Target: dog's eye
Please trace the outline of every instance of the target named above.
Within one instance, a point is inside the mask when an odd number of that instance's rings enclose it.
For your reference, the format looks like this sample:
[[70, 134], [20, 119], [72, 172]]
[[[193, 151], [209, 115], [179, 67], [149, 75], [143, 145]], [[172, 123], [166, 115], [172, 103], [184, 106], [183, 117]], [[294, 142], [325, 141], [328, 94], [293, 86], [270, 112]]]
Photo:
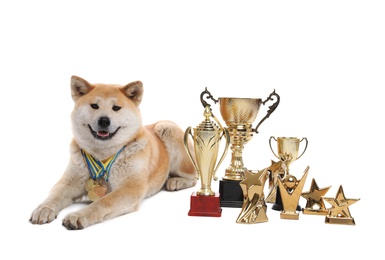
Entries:
[[91, 104], [90, 106], [92, 107], [90, 108], [97, 109], [99, 108], [98, 104]]
[[111, 108], [115, 111], [119, 111], [121, 108], [122, 107], [118, 106], [115, 105]]

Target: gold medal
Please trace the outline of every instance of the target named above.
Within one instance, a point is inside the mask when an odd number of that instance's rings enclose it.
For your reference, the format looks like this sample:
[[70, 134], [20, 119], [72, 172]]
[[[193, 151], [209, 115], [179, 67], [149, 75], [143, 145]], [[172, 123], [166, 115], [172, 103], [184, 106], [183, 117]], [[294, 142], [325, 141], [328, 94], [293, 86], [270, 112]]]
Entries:
[[103, 186], [97, 185], [95, 185], [92, 189], [93, 193], [95, 193], [98, 198], [102, 197], [106, 194], [107, 188], [106, 186], [102, 185]]
[[[107, 194], [108, 190], [108, 186], [105, 184], [103, 184], [104, 182], [100, 180], [96, 181], [95, 181], [91, 179], [86, 183], [86, 190], [89, 186], [90, 187], [88, 191], [88, 196], [90, 200], [94, 201], [102, 197]], [[91, 183], [92, 184], [92, 188], [91, 185]], [[92, 183], [91, 182], [92, 180]]]
[[101, 186], [105, 186], [106, 188], [106, 194], [110, 192], [111, 190], [111, 188], [109, 182], [104, 179], [100, 179], [99, 181], [99, 185]]
[[84, 150], [81, 150], [84, 160], [84, 161], [90, 172], [91, 178], [85, 182], [85, 188], [88, 193], [88, 197], [93, 201], [103, 196], [111, 191], [111, 188], [107, 180], [109, 176], [111, 167], [114, 162], [116, 158], [124, 148], [123, 146], [118, 152], [118, 153], [104, 161], [100, 161], [95, 158]]
[[98, 199], [99, 197], [95, 193], [92, 188], [88, 193], [88, 196], [90, 200], [94, 201]]
[[86, 181], [85, 187], [86, 191], [90, 191], [95, 184], [95, 182], [91, 177], [90, 179]]

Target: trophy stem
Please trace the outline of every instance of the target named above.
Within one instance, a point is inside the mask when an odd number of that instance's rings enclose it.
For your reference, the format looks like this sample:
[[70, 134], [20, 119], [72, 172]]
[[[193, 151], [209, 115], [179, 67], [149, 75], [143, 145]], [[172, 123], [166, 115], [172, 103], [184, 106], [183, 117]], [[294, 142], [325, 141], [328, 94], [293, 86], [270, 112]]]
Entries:
[[230, 147], [232, 153], [230, 166], [228, 166], [225, 172], [225, 175], [220, 182], [219, 193], [220, 193], [221, 207], [234, 207], [241, 208], [243, 204], [243, 192], [240, 183], [245, 178], [245, 174], [247, 170], [244, 166], [243, 161], [242, 154], [244, 146], [243, 147], [243, 142], [234, 141], [235, 138], [232, 138], [233, 142]]
[[244, 147], [242, 143], [234, 143], [236, 144], [232, 144], [230, 148], [232, 152], [231, 158], [231, 162], [230, 166], [226, 169], [224, 178], [222, 179], [229, 180], [237, 180], [235, 181], [243, 180], [245, 176], [245, 172], [248, 170], [244, 167], [243, 158], [243, 151]]
[[214, 190], [213, 192], [211, 188], [211, 183], [207, 184], [202, 184], [201, 188], [198, 192], [197, 190], [197, 195], [204, 196], [214, 196], [215, 194]]

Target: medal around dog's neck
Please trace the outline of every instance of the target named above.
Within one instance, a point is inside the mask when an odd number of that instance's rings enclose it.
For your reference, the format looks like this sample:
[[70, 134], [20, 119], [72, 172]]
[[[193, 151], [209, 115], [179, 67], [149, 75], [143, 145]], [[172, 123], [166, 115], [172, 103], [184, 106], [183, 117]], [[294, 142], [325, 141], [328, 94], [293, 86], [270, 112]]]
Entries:
[[107, 159], [106, 160], [100, 161], [84, 150], [82, 148], [81, 152], [83, 156], [85, 162], [89, 170], [92, 179], [96, 180], [102, 178], [108, 181], [109, 173], [110, 175], [110, 170], [115, 160], [119, 155], [124, 148], [123, 146], [115, 155], [114, 155]]
[[111, 167], [120, 153], [124, 148], [123, 147], [113, 156], [103, 161], [98, 161], [100, 160], [94, 158], [93, 156], [82, 149], [81, 152], [83, 156], [85, 163], [89, 170], [91, 176], [84, 186], [87, 192], [88, 198], [93, 201], [97, 200], [107, 194], [110, 190], [108, 183], [108, 178], [110, 174]]

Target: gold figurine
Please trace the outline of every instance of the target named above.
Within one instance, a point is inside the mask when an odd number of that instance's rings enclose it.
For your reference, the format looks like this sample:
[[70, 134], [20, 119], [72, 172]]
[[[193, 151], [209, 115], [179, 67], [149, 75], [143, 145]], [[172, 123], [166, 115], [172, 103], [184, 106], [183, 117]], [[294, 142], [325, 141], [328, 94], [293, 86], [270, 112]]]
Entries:
[[297, 212], [297, 207], [303, 188], [305, 182], [309, 171], [309, 166], [306, 167], [303, 177], [299, 180], [294, 176], [289, 174], [282, 180], [280, 177], [278, 180], [279, 189], [282, 201], [283, 208], [281, 212], [281, 219], [290, 219], [299, 220], [299, 215]]
[[244, 200], [241, 212], [238, 217], [236, 221], [238, 223], [248, 223], [246, 224], [256, 223], [267, 222], [268, 218], [266, 214], [267, 207], [265, 201], [264, 193], [264, 189], [265, 183], [269, 175], [268, 168], [257, 172], [247, 171], [244, 180], [240, 182], [241, 187], [243, 191], [244, 196]]
[[313, 177], [310, 189], [310, 191], [301, 193], [303, 194], [300, 195], [307, 200], [306, 206], [302, 210], [303, 214], [323, 215], [327, 215], [328, 211], [329, 210], [326, 210], [324, 202], [322, 196], [324, 196], [330, 188], [331, 186], [324, 188], [320, 189], [317, 184], [314, 178]]
[[332, 207], [328, 209], [328, 213], [326, 217], [325, 218], [325, 223], [336, 224], [356, 225], [355, 224], [355, 222], [351, 215], [349, 210], [349, 206], [350, 206], [360, 200], [361, 199], [348, 199], [345, 197], [342, 185], [339, 188], [335, 198], [323, 197], [323, 199], [327, 202], [332, 205]]
[[284, 161], [280, 160], [276, 162], [272, 160], [271, 161], [271, 165], [268, 169], [270, 173], [269, 176], [269, 192], [267, 197], [266, 198], [266, 202], [269, 203], [275, 203], [276, 201], [277, 192], [278, 178], [284, 178], [285, 175], [287, 170], [286, 169], [286, 165]]

